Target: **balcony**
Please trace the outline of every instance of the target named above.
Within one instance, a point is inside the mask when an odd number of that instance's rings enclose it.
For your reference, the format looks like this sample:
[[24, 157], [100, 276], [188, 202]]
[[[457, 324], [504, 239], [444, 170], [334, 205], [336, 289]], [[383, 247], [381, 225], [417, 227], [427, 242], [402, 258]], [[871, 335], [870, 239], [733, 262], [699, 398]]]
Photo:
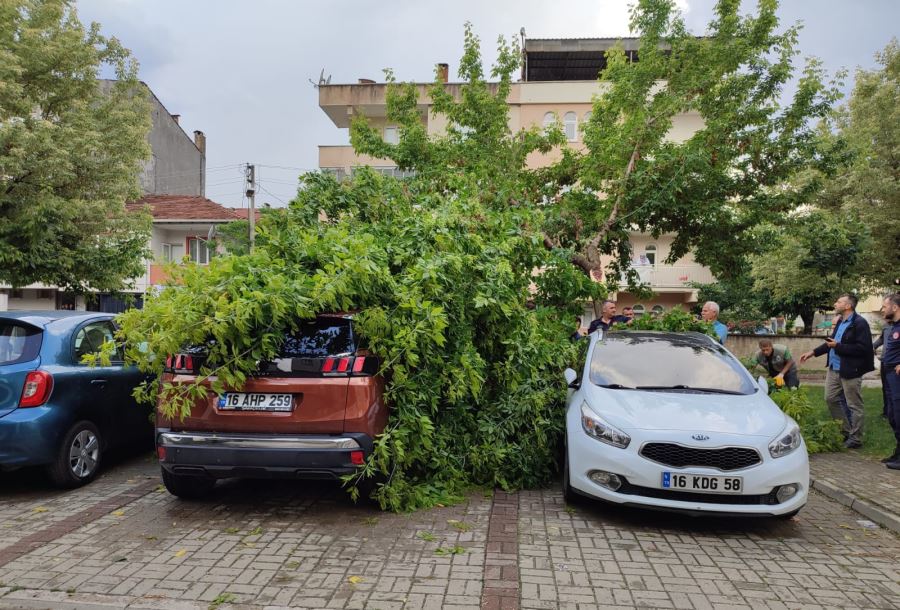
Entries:
[[[660, 265], [656, 266], [648, 265], [634, 266], [642, 283], [648, 284], [650, 288], [656, 292], [676, 292], [691, 291], [691, 283], [711, 283], [717, 281], [709, 269], [700, 265], [688, 265], [674, 266]], [[620, 283], [620, 287], [627, 288], [627, 282], [623, 277]]]

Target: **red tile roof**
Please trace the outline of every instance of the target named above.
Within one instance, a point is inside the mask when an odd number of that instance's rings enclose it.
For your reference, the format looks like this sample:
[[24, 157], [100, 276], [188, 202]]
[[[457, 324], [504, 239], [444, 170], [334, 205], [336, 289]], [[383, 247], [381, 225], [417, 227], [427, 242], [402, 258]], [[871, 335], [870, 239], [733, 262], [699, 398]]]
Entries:
[[[226, 222], [242, 218], [235, 210], [223, 206], [201, 196], [174, 195], [148, 195], [136, 201], [125, 204], [128, 210], [136, 210], [147, 207], [155, 220], [179, 220], [188, 221], [205, 220]], [[247, 218], [245, 213], [243, 218]]]
[[[243, 220], [249, 219], [249, 208], [227, 208], [230, 210], [239, 218]], [[259, 208], [254, 209], [254, 219], [258, 222], [261, 216], [261, 212]]]

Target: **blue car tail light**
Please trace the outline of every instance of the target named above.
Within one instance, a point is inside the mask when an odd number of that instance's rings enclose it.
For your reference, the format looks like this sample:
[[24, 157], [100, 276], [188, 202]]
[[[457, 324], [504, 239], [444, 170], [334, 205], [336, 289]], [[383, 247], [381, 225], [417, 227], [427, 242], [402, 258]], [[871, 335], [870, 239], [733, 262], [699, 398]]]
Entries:
[[19, 403], [19, 407], [35, 407], [43, 405], [49, 399], [53, 386], [53, 378], [50, 373], [42, 370], [36, 370], [28, 373], [25, 380], [21, 397]]

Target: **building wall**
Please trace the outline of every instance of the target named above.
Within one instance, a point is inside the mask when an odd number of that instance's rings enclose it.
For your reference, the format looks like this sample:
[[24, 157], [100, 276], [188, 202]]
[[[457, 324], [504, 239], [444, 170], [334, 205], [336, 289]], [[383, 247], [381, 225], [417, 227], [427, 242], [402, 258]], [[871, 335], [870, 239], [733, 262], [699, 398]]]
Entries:
[[[51, 310], [56, 309], [56, 289], [43, 291], [35, 289], [22, 289], [22, 297], [16, 299], [10, 294], [7, 304], [8, 310]], [[41, 292], [45, 292], [49, 295], [44, 298], [40, 297]]]
[[[151, 156], [145, 163], [140, 178], [141, 189], [146, 194], [205, 195], [205, 136], [201, 135], [201, 149], [183, 129], [152, 91], [145, 85], [151, 107], [152, 127], [147, 139], [151, 147]], [[109, 90], [115, 81], [109, 80], [100, 80], [100, 89]]]
[[155, 96], [150, 92], [153, 126], [148, 138], [152, 151], [152, 156], [146, 163], [141, 176], [141, 187], [146, 194], [205, 195], [205, 155]]

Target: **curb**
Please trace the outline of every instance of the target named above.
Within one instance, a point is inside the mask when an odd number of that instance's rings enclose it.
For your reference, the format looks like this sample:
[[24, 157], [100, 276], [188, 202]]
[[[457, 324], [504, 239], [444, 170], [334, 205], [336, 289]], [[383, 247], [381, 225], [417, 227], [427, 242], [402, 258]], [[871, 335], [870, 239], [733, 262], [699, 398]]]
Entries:
[[812, 488], [842, 505], [847, 507], [864, 516], [873, 522], [900, 535], [900, 516], [888, 511], [831, 484], [822, 480], [811, 479], [810, 483]]
[[[0, 609], [5, 610], [208, 610], [212, 603], [206, 601], [185, 601], [174, 598], [155, 598], [84, 593], [76, 593], [68, 594], [64, 592], [32, 589], [15, 589], [7, 587], [0, 587]], [[215, 606], [221, 610], [257, 610], [263, 608], [259, 605], [236, 603], [226, 603]]]

